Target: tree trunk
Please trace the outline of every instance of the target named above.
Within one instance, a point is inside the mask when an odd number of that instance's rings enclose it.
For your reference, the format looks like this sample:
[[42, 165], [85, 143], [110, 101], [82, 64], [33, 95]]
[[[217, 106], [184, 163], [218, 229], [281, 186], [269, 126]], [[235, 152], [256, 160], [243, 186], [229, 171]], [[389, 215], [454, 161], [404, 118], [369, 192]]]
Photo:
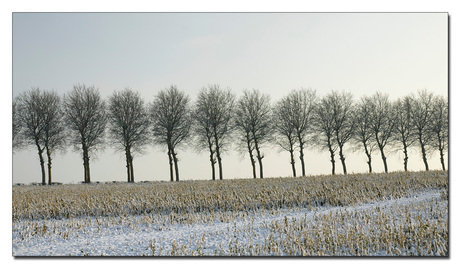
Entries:
[[168, 150], [168, 154], [170, 169], [170, 181], [172, 182], [174, 181], [173, 172], [173, 160], [171, 150], [169, 145], [168, 148], [169, 146]]
[[387, 164], [386, 157], [384, 153], [383, 147], [381, 147], [379, 146], [381, 154], [381, 156], [383, 161], [385, 173], [388, 173], [388, 169]]
[[219, 140], [217, 136], [218, 135], [214, 135], [215, 142], [216, 146], [216, 154], [219, 170], [219, 179], [222, 180], [224, 180], [223, 179], [222, 161], [220, 151]]
[[178, 164], [177, 153], [174, 152], [174, 149], [172, 149], [172, 154], [174, 162], [175, 171], [176, 175], [176, 181], [179, 181], [179, 171]]
[[223, 180], [223, 174], [222, 159], [220, 155], [220, 151], [218, 154], [217, 152], [217, 159], [219, 170], [219, 179], [222, 180]]
[[427, 172], [428, 170], [429, 172], [429, 168], [426, 155], [425, 144], [423, 142], [421, 137], [419, 137], [420, 147], [421, 145], [422, 158]]
[[89, 158], [87, 155], [86, 160], [86, 171], [85, 175], [86, 183], [90, 183], [91, 182], [90, 177], [90, 167]]
[[255, 166], [256, 160], [255, 162], [254, 157], [251, 150], [250, 152], [250, 159], [252, 167], [253, 177], [255, 179], [257, 178], [256, 171], [256, 164]]
[[134, 181], [133, 157], [132, 156], [130, 146], [127, 150], [127, 163], [129, 167], [128, 172], [128, 182], [129, 182], [133, 183]]
[[84, 181], [82, 182], [87, 183], [87, 166], [86, 157], [83, 157], [84, 174]]
[[407, 173], [408, 169], [408, 156], [407, 145], [405, 141], [403, 139], [403, 144], [404, 160], [404, 169]]
[[339, 154], [343, 169], [343, 173], [346, 174], [347, 174], [347, 171], [345, 162], [345, 158], [343, 154], [343, 146], [339, 146]]
[[292, 145], [291, 145], [290, 149], [289, 153], [290, 151], [291, 163], [290, 161], [292, 170], [293, 174], [293, 177], [296, 177], [295, 161], [294, 156], [294, 151]]
[[212, 175], [212, 179], [214, 182], [216, 178], [215, 173], [215, 165], [216, 161], [214, 159], [212, 155], [211, 158], [212, 156], [211, 161]]
[[87, 155], [87, 183], [90, 183], [91, 182], [90, 175], [90, 164], [89, 155]]
[[208, 143], [208, 147], [210, 154], [211, 169], [212, 174], [212, 180], [215, 181], [215, 165], [216, 161], [214, 157], [214, 151], [212, 147], [211, 137], [209, 136], [207, 136]]
[[332, 175], [335, 175], [335, 166], [334, 153], [331, 149], [330, 151], [331, 157], [332, 171]]
[[46, 185], [46, 177], [45, 172], [44, 161], [42, 153], [43, 150], [40, 150], [39, 153], [40, 164], [41, 168], [42, 176], [42, 185]]
[[125, 153], [126, 157], [126, 161], [127, 175], [127, 181], [128, 183], [131, 182], [130, 162], [129, 155], [129, 150], [130, 149], [126, 148]]
[[438, 148], [440, 152], [440, 159], [443, 171], [445, 171], [444, 157], [443, 158], [444, 154], [443, 151], [441, 138], [439, 134], [438, 135]]
[[259, 162], [260, 174], [260, 178], [263, 179], [263, 167], [262, 158], [264, 157], [260, 157], [258, 160]]
[[305, 176], [305, 171], [304, 154], [303, 150], [304, 148], [304, 143], [301, 138], [302, 137], [298, 137], [300, 145], [299, 147], [299, 151], [300, 155], [299, 156], [301, 163], [302, 176]]
[[254, 157], [252, 152], [251, 143], [250, 139], [248, 138], [247, 137], [247, 142], [248, 152], [249, 154], [252, 167], [253, 175], [254, 180], [256, 177], [256, 170]]
[[89, 155], [87, 159], [88, 159], [87, 161], [86, 159], [87, 163], [86, 166], [87, 164], [86, 170], [88, 173], [88, 183], [91, 183], [91, 174], [89, 170], [89, 169]]
[[379, 147], [382, 159], [383, 160], [384, 168], [385, 173], [388, 173], [388, 171], [386, 157], [384, 153], [384, 148], [383, 144], [381, 144], [377, 133], [375, 133], [375, 138], [377, 142], [378, 147]]
[[369, 173], [372, 173], [371, 157], [371, 155], [368, 150], [367, 147], [366, 143], [364, 141], [363, 145], [364, 144], [365, 153], [368, 158], [367, 165], [368, 163]]
[[83, 147], [83, 156], [84, 174], [84, 182], [86, 183], [90, 183], [90, 175], [89, 158], [89, 154], [87, 149], [85, 145]]
[[134, 173], [133, 162], [133, 158], [130, 152], [130, 169], [131, 175], [130, 173], [131, 182], [134, 183]]
[[46, 185], [46, 179], [44, 163], [43, 154], [43, 150], [45, 150], [41, 148], [38, 142], [38, 139], [35, 139], [35, 143], [37, 147], [38, 151], [39, 159], [41, 168], [42, 178], [42, 185]]
[[47, 152], [48, 164], [48, 185], [51, 185], [52, 181], [52, 162], [51, 153], [49, 149], [50, 148], [46, 148]]
[[89, 164], [89, 154], [88, 149], [84, 138], [83, 140], [82, 138], [83, 161], [84, 169], [84, 183], [90, 183], [90, 179]]
[[334, 151], [332, 149], [332, 145], [330, 141], [330, 137], [328, 137], [328, 148], [330, 153], [332, 168], [332, 175], [335, 175], [335, 166]]
[[336, 140], [339, 147], [339, 155], [341, 162], [343, 170], [343, 174], [347, 174], [347, 171], [345, 162], [345, 158], [343, 152], [343, 143], [340, 142], [339, 136], [339, 132], [338, 131], [334, 131], [336, 132]]
[[442, 148], [438, 149], [440, 150], [440, 159], [442, 166], [443, 171], [444, 171], [446, 170], [444, 162], [443, 152]]
[[257, 157], [259, 164], [259, 170], [260, 174], [259, 172], [260, 178], [264, 179], [263, 178], [263, 167], [262, 160], [264, 156], [262, 156], [257, 142], [257, 138], [256, 140], [254, 136], [255, 146], [255, 148], [257, 153]]
[[215, 166], [216, 160], [214, 158], [214, 151], [213, 153], [212, 149], [210, 149], [210, 160], [211, 164], [212, 176], [212, 180], [215, 181]]

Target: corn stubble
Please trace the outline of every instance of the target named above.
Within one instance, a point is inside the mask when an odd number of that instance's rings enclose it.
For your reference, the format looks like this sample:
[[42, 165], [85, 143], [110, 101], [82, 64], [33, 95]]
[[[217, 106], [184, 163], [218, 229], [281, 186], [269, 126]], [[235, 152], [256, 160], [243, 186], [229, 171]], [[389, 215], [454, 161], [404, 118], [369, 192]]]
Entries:
[[[142, 225], [157, 231], [166, 230], [177, 224], [188, 225], [219, 222], [231, 223], [238, 219], [246, 219], [247, 224], [236, 225], [225, 232], [235, 234], [235, 238], [217, 248], [211, 253], [205, 251], [206, 241], [224, 235], [224, 231], [205, 234], [201, 237], [191, 237], [192, 244], [175, 241], [166, 247], [161, 241], [152, 240], [149, 247], [151, 255], [186, 256], [221, 255], [240, 256], [266, 256], [270, 255], [299, 256], [448, 256], [448, 215], [447, 206], [448, 173], [440, 171], [425, 172], [397, 172], [386, 174], [360, 174], [325, 176], [314, 176], [303, 178], [276, 178], [249, 180], [162, 182], [43, 186], [13, 186], [13, 233], [15, 238], [25, 241], [38, 236], [43, 237], [58, 235], [64, 239], [69, 239], [81, 233], [97, 234], [100, 230], [117, 225], [127, 226], [134, 231]], [[355, 210], [350, 208], [369, 203], [412, 196], [417, 193], [433, 189], [441, 191], [441, 198], [425, 202], [400, 206], [378, 207], [374, 210]], [[239, 241], [239, 237], [256, 237], [260, 235], [252, 224], [257, 214], [280, 215], [280, 211], [299, 211], [303, 209], [313, 212], [311, 216], [300, 219], [291, 218], [275, 219], [263, 225], [266, 230], [263, 242], [250, 243]], [[314, 212], [326, 207], [337, 208], [327, 213]]]

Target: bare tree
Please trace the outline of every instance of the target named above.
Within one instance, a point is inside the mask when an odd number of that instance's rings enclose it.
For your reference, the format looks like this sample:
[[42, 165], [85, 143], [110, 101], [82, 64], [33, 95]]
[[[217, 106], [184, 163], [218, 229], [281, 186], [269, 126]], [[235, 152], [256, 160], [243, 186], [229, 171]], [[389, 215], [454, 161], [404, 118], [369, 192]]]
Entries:
[[215, 165], [217, 161], [215, 155], [215, 145], [214, 136], [212, 132], [212, 125], [209, 119], [208, 115], [205, 110], [198, 108], [199, 105], [207, 105], [203, 103], [201, 103], [199, 99], [195, 105], [195, 108], [193, 112], [193, 118], [195, 122], [192, 127], [194, 135], [196, 138], [196, 144], [195, 148], [199, 151], [205, 150], [207, 148], [210, 154], [211, 170], [211, 175], [213, 181], [216, 177], [215, 174]]
[[391, 136], [393, 135], [395, 122], [393, 121], [394, 116], [392, 115], [393, 111], [391, 102], [390, 102], [388, 94], [383, 94], [378, 92], [373, 95], [369, 98], [370, 112], [370, 120], [375, 140], [380, 151], [384, 166], [385, 173], [388, 173], [388, 168], [385, 154], [384, 149], [390, 140]]
[[33, 89], [20, 95], [13, 103], [13, 145], [20, 146], [22, 140], [29, 144], [34, 144], [38, 150], [42, 174], [42, 184], [46, 184], [45, 177], [45, 172], [43, 152], [46, 150], [48, 171], [48, 184], [52, 184], [52, 154], [57, 150], [64, 149], [66, 139], [61, 100], [58, 94], [52, 91], [43, 91], [38, 88]]
[[367, 161], [369, 173], [372, 173], [372, 153], [376, 147], [376, 143], [373, 138], [374, 137], [374, 133], [371, 127], [370, 109], [371, 109], [370, 103], [370, 99], [367, 97], [363, 97], [357, 106], [355, 110], [354, 120], [356, 123], [355, 133], [353, 139], [353, 143], [356, 144], [355, 149], [359, 149], [360, 151], [363, 146], [368, 160]]
[[65, 119], [62, 105], [60, 96], [56, 92], [52, 91], [44, 91], [42, 96], [44, 105], [42, 109], [43, 113], [44, 128], [43, 137], [43, 141], [46, 151], [48, 162], [48, 184], [52, 184], [52, 157], [53, 153], [57, 150], [64, 150], [66, 145], [66, 138]]
[[317, 100], [316, 91], [309, 88], [308, 89], [302, 88], [299, 90], [294, 90], [289, 93], [287, 97], [288, 98], [293, 110], [292, 124], [295, 130], [295, 137], [299, 145], [299, 157], [301, 162], [302, 176], [306, 175], [305, 169], [304, 150], [309, 136], [310, 136], [312, 128], [314, 116], [314, 111]]
[[354, 133], [356, 124], [353, 115], [354, 111], [353, 96], [351, 93], [344, 92], [340, 93], [336, 91], [333, 91], [325, 97], [331, 100], [327, 102], [330, 103], [333, 115], [333, 128], [336, 141], [338, 146], [340, 159], [342, 164], [344, 174], [347, 174], [344, 152], [343, 148], [346, 143], [352, 138]]
[[427, 147], [432, 141], [433, 137], [433, 133], [430, 129], [430, 125], [433, 119], [433, 99], [434, 97], [432, 93], [428, 93], [426, 89], [418, 91], [416, 96], [413, 94], [411, 95], [413, 107], [411, 110], [411, 116], [412, 120], [415, 130], [415, 134], [418, 141], [421, 149], [422, 157], [426, 170], [429, 171], [429, 167], [427, 159]]
[[73, 143], [75, 147], [82, 150], [84, 171], [84, 183], [90, 183], [90, 155], [96, 151], [104, 141], [104, 134], [107, 121], [106, 106], [99, 93], [98, 89], [93, 86], [85, 86], [84, 84], [74, 85], [73, 90], [64, 97], [64, 109], [65, 109], [67, 125], [72, 132], [73, 136]]
[[168, 88], [159, 92], [150, 107], [150, 113], [152, 125], [153, 141], [157, 144], [167, 146], [170, 169], [170, 180], [174, 182], [173, 165], [175, 166], [176, 181], [179, 181], [179, 176], [178, 161], [176, 147], [186, 141], [190, 136], [192, 123], [190, 101], [189, 97], [183, 92], [178, 90], [176, 86], [173, 85]]
[[223, 180], [222, 154], [230, 144], [229, 136], [231, 135], [231, 120], [233, 116], [234, 108], [235, 96], [231, 93], [230, 89], [223, 90], [217, 85], [211, 85], [201, 90], [198, 96], [193, 114], [193, 117], [195, 121], [194, 129], [194, 133], [197, 138], [197, 149], [201, 150], [205, 148], [209, 149], [212, 172], [212, 180], [215, 180], [215, 164], [217, 161], [219, 168], [219, 179]]
[[407, 171], [408, 159], [408, 148], [413, 145], [416, 140], [414, 134], [414, 130], [413, 123], [411, 117], [412, 102], [410, 97], [406, 96], [405, 98], [399, 99], [393, 104], [394, 112], [394, 129], [395, 135], [393, 135], [395, 141], [401, 144], [404, 155], [404, 170]]
[[237, 132], [236, 136], [237, 136], [236, 143], [237, 141], [237, 149], [241, 152], [248, 152], [252, 168], [253, 179], [257, 178], [256, 169], [256, 162], [254, 154], [255, 149], [252, 132], [251, 131], [251, 124], [250, 120], [245, 120], [241, 117], [239, 117], [238, 109], [235, 114], [235, 128]]
[[296, 177], [296, 173], [294, 152], [296, 148], [297, 138], [295, 128], [293, 123], [294, 119], [297, 115], [294, 110], [294, 106], [291, 102], [291, 98], [285, 97], [276, 103], [273, 112], [273, 118], [272, 122], [274, 131], [274, 140], [277, 145], [284, 150], [288, 151], [290, 154], [290, 162], [292, 170], [293, 177]]
[[127, 182], [134, 182], [133, 154], [136, 152], [141, 153], [145, 145], [149, 144], [149, 117], [144, 102], [141, 98], [139, 93], [125, 87], [125, 90], [113, 93], [113, 94], [109, 99], [108, 115], [109, 127], [109, 135], [111, 142], [115, 147], [117, 149], [124, 152], [126, 157], [127, 177]]
[[[238, 100], [237, 105], [235, 119], [235, 125], [241, 137], [247, 137], [248, 152], [252, 158], [252, 150], [255, 149], [257, 158], [259, 165], [259, 172], [260, 178], [263, 178], [263, 165], [262, 160], [264, 156], [261, 151], [262, 146], [270, 140], [272, 135], [271, 120], [271, 114], [270, 97], [266, 94], [262, 94], [257, 90], [253, 89], [252, 91], [245, 90], [242, 97]], [[255, 168], [253, 159], [251, 159], [253, 167], [253, 175], [255, 175]]]
[[447, 170], [446, 169], [444, 161], [444, 151], [448, 146], [449, 125], [448, 110], [448, 103], [446, 98], [439, 96], [435, 96], [433, 102], [433, 119], [430, 125], [430, 130], [432, 133], [433, 139], [431, 139], [431, 146], [438, 149], [440, 154], [440, 159], [443, 171]]
[[17, 102], [17, 114], [18, 122], [22, 129], [21, 136], [26, 145], [31, 145], [36, 146], [38, 153], [40, 163], [42, 179], [42, 185], [46, 185], [46, 178], [43, 154], [45, 147], [43, 143], [44, 129], [45, 128], [43, 114], [43, 108], [45, 105], [42, 98], [43, 92], [38, 88], [32, 88], [32, 89], [19, 95], [16, 100]]
[[334, 137], [334, 113], [332, 107], [331, 98], [324, 97], [323, 96], [314, 110], [314, 115], [313, 124], [314, 130], [312, 131], [314, 140], [316, 145], [322, 150], [328, 150], [330, 154], [330, 159], [332, 167], [332, 175], [336, 174], [335, 173], [335, 153], [338, 146], [336, 140]]

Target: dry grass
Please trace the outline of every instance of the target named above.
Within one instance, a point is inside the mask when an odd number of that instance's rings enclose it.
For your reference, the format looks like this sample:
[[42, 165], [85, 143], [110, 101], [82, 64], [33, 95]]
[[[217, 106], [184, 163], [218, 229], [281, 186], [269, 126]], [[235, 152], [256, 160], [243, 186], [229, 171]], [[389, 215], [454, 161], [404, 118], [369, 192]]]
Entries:
[[238, 212], [265, 210], [296, 207], [313, 207], [326, 205], [335, 206], [346, 206], [366, 203], [377, 200], [405, 197], [425, 189], [447, 189], [448, 179], [448, 172], [433, 171], [429, 172], [397, 172], [386, 174], [362, 174], [327, 176], [314, 176], [303, 178], [278, 178], [247, 180], [203, 181], [187, 181], [175, 183], [163, 183], [159, 182], [128, 184], [129, 183], [80, 185], [36, 186], [13, 186], [13, 220], [30, 219], [48, 219], [71, 218], [83, 216], [114, 216], [141, 215], [153, 213], [170, 214], [178, 214], [202, 212], [212, 213], [229, 211]]
[[274, 237], [276, 237], [272, 243], [277, 250], [269, 251], [269, 254], [279, 255], [330, 256], [370, 256], [374, 255], [405, 256], [446, 256], [448, 252], [448, 220], [446, 204], [433, 200], [427, 203], [402, 205], [382, 209], [359, 211], [349, 211], [343, 210], [315, 216], [314, 220], [286, 221], [274, 221], [270, 226]]
[[[439, 171], [424, 172], [398, 172], [387, 174], [361, 174], [326, 176], [315, 176], [304, 178], [279, 178], [248, 180], [208, 181], [187, 181], [175, 183], [164, 183], [158, 182], [130, 184], [126, 183], [79, 185], [37, 186], [13, 186], [13, 243], [27, 243], [37, 237], [70, 240], [82, 235], [95, 236], [114, 226], [123, 226], [121, 231], [143, 229], [159, 231], [168, 230], [176, 224], [190, 225], [217, 222], [232, 223], [241, 218], [248, 223], [213, 233], [206, 233], [199, 237], [190, 237], [189, 242], [172, 241], [170, 245], [165, 246], [165, 241], [152, 240], [147, 247], [150, 253], [141, 253], [145, 255], [177, 255], [181, 256], [224, 255], [279, 255], [334, 256], [387, 255], [444, 256], [448, 254], [448, 226], [447, 203], [448, 173]], [[273, 220], [261, 226], [266, 234], [262, 243], [242, 243], [237, 237], [260, 237], [260, 230], [254, 229], [254, 219], [261, 215], [282, 215], [283, 211], [298, 211], [303, 208], [314, 213], [326, 207], [350, 207], [372, 202], [407, 197], [433, 189], [440, 190], [440, 199], [420, 203], [361, 211], [342, 208], [329, 213], [316, 213], [314, 218]], [[229, 243], [221, 244], [210, 252], [206, 245], [218, 238], [227, 235], [235, 236]], [[93, 254], [82, 249], [80, 255]]]

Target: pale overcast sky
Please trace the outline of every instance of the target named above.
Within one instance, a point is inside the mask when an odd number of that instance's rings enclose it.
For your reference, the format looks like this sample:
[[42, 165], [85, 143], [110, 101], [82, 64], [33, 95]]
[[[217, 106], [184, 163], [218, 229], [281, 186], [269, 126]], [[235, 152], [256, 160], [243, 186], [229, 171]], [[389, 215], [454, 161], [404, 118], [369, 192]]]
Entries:
[[[97, 86], [105, 99], [115, 91], [128, 87], [140, 92], [146, 102], [151, 102], [158, 91], [174, 84], [195, 100], [198, 92], [203, 86], [216, 83], [223, 87], [229, 87], [238, 96], [246, 89], [255, 88], [270, 95], [274, 103], [291, 90], [311, 86], [321, 97], [333, 90], [346, 90], [352, 92], [356, 100], [365, 95], [371, 95], [377, 91], [389, 93], [392, 100], [424, 88], [437, 95], [448, 96], [448, 13], [14, 13], [13, 18], [13, 97], [33, 87], [56, 91], [63, 95], [71, 90], [74, 84], [81, 83]], [[134, 159], [135, 180], [169, 180], [168, 155], [157, 147], [149, 147], [144, 155], [137, 155]], [[109, 147], [91, 160], [91, 181], [126, 181], [124, 154], [115, 152]], [[65, 154], [56, 153], [53, 165], [54, 181], [67, 183], [83, 181], [83, 168], [80, 152], [69, 148]], [[36, 149], [18, 151], [13, 154], [13, 183], [40, 182], [40, 168]], [[192, 148], [179, 151], [181, 179], [210, 179], [210, 166], [207, 153], [196, 154]], [[291, 176], [289, 154], [274, 148], [265, 148], [264, 177]], [[233, 150], [223, 157], [224, 175], [227, 179], [251, 177], [251, 166], [247, 155], [240, 155]], [[330, 174], [331, 166], [328, 154], [309, 147], [306, 156], [306, 170], [308, 174]], [[363, 152], [353, 153], [346, 151], [347, 168], [349, 172], [367, 172], [366, 158]], [[403, 170], [402, 153], [396, 152], [389, 155], [389, 171]], [[412, 150], [409, 160], [409, 170], [420, 170], [424, 168], [419, 151]], [[373, 155], [373, 167], [376, 172], [384, 171], [379, 153]], [[431, 170], [440, 168], [438, 152], [434, 152], [429, 162]], [[341, 165], [337, 161], [336, 172], [341, 173]], [[300, 160], [296, 167], [300, 172]]]

